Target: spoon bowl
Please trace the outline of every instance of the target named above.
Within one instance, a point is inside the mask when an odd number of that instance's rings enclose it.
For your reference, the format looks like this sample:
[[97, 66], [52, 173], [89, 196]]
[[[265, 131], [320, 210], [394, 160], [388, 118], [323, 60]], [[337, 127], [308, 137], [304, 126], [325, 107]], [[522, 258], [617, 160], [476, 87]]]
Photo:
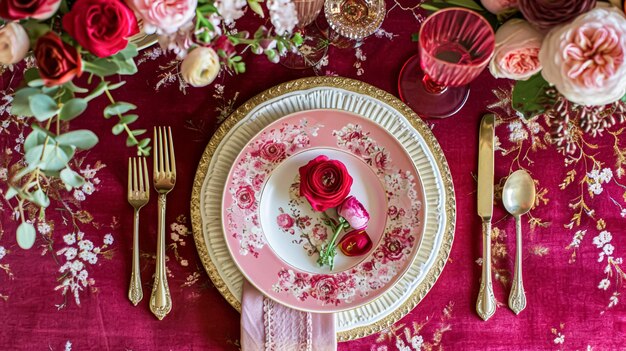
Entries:
[[505, 183], [502, 195], [502, 199], [504, 206], [509, 213], [515, 217], [520, 216], [528, 212], [533, 206], [535, 199], [536, 192], [534, 182], [531, 176], [525, 170], [517, 170], [509, 176]]

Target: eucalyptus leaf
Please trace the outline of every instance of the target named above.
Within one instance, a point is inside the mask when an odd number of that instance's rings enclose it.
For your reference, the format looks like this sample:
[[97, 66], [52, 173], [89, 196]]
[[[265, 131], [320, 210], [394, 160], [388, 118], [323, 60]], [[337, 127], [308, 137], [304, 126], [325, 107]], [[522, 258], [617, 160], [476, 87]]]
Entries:
[[54, 116], [58, 113], [59, 109], [57, 104], [50, 96], [43, 94], [36, 94], [29, 97], [29, 106], [35, 118], [39, 121], [45, 121]]
[[107, 88], [107, 83], [103, 81], [96, 86], [96, 87], [89, 95], [84, 98], [87, 102], [88, 102], [99, 96], [103, 94]]
[[113, 56], [115, 57], [119, 57], [124, 60], [125, 59], [131, 59], [137, 56], [138, 54], [138, 49], [137, 47], [134, 43], [130, 42], [129, 43], [126, 48], [121, 51], [115, 55]]
[[110, 84], [108, 86], [108, 90], [111, 91], [116, 89], [122, 86], [127, 82], [123, 81], [119, 81], [121, 82]]
[[46, 145], [39, 145], [32, 148], [27, 152], [25, 154], [24, 158], [29, 165], [38, 167], [42, 170], [47, 171], [58, 171], [64, 168], [74, 154], [73, 148], [63, 147], [50, 143]]
[[105, 108], [103, 112], [106, 119], [116, 115], [121, 115], [129, 111], [136, 109], [136, 106], [132, 104], [125, 102], [117, 102], [115, 103], [110, 105]]
[[126, 141], [126, 146], [130, 147], [131, 146], [137, 145], [137, 143], [136, 139], [135, 139], [130, 136], [129, 136]]
[[117, 124], [112, 127], [112, 132], [114, 135], [118, 135], [121, 134], [124, 130], [125, 129], [123, 124]]
[[14, 187], [9, 187], [6, 192], [4, 197], [5, 197], [6, 200], [9, 200], [19, 193], [17, 191]]
[[41, 207], [45, 208], [49, 206], [50, 202], [49, 198], [48, 197], [45, 192], [41, 189], [37, 189], [36, 191], [32, 193], [33, 202], [40, 207]]
[[68, 82], [63, 85], [69, 90], [76, 93], [86, 93], [90, 90], [80, 87], [77, 86], [71, 81]]
[[62, 120], [68, 121], [73, 119], [77, 117], [85, 111], [88, 105], [87, 100], [80, 98], [74, 98], [65, 103], [62, 107], [59, 113], [59, 118]]
[[86, 150], [91, 148], [98, 143], [98, 137], [92, 132], [88, 130], [75, 130], [63, 134], [56, 137], [56, 141], [61, 145], [74, 146], [79, 149]]
[[125, 124], [128, 125], [136, 121], [137, 120], [139, 116], [136, 114], [129, 114], [121, 117], [120, 122], [121, 124]]
[[35, 129], [32, 130], [30, 134], [26, 137], [23, 145], [24, 147], [25, 152], [27, 152], [34, 147], [38, 145], [42, 145], [45, 141], [46, 135], [39, 130]]
[[24, 72], [24, 76], [23, 78], [24, 82], [28, 83], [34, 80], [41, 79], [39, 72], [40, 71], [36, 68], [34, 67], [28, 69]]
[[146, 129], [136, 129], [138, 130], [132, 130], [131, 133], [133, 136], [138, 136], [144, 134], [146, 131]]
[[142, 139], [138, 144], [138, 145], [140, 148], [144, 148], [150, 144], [151, 139], [149, 138], [144, 138], [146, 139]]
[[41, 93], [41, 90], [36, 88], [32, 88], [23, 88], [19, 90], [15, 93], [10, 113], [13, 115], [30, 117], [34, 115], [30, 108], [29, 99], [32, 96]]
[[68, 167], [61, 170], [60, 174], [60, 178], [65, 184], [75, 188], [79, 187], [83, 185], [85, 181], [84, 178], [74, 171]]
[[114, 61], [106, 59], [97, 59], [90, 62], [86, 61], [83, 61], [83, 66], [84, 70], [90, 73], [103, 77], [113, 75], [118, 73], [119, 67]]
[[30, 249], [34, 244], [36, 236], [35, 227], [31, 224], [26, 222], [22, 222], [18, 227], [16, 233], [16, 240], [19, 246], [23, 249]]
[[121, 60], [117, 60], [115, 61], [119, 68], [118, 72], [116, 73], [123, 75], [131, 75], [136, 74], [138, 70], [136, 65], [133, 59], [131, 58], [127, 58], [129, 59]]

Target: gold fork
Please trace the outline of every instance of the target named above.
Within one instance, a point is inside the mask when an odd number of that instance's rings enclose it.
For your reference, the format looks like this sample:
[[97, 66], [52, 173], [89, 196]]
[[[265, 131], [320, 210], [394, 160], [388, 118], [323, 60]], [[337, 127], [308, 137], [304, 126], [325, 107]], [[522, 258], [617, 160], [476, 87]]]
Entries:
[[154, 137], [155, 143], [153, 160], [154, 164], [153, 181], [155, 189], [158, 194], [158, 234], [155, 277], [153, 288], [150, 301], [150, 309], [157, 318], [161, 320], [171, 311], [172, 303], [167, 280], [165, 260], [165, 231], [166, 209], [166, 196], [174, 187], [176, 180], [176, 168], [174, 151], [170, 127], [167, 127], [167, 136], [165, 127], [154, 127]]
[[143, 296], [140, 273], [139, 246], [139, 215], [140, 209], [148, 203], [149, 199], [149, 179], [148, 170], [145, 157], [139, 158], [129, 158], [128, 167], [128, 189], [127, 198], [129, 203], [134, 209], [133, 246], [132, 268], [130, 284], [128, 294], [130, 301], [136, 306], [142, 300]]

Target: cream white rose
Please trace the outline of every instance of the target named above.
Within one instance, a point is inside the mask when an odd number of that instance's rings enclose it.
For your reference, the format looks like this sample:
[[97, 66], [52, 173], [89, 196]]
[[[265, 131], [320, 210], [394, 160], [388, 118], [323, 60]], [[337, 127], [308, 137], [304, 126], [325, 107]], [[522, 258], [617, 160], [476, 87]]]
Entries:
[[0, 29], [0, 63], [5, 65], [17, 63], [25, 57], [29, 49], [29, 39], [26, 32], [22, 26], [15, 22], [10, 22]]
[[542, 44], [543, 36], [540, 32], [535, 29], [526, 21], [519, 19], [513, 19], [508, 21], [498, 29], [495, 35], [496, 44], [494, 54], [490, 62], [489, 69], [493, 76], [497, 78], [505, 78], [517, 80], [526, 80], [541, 70], [541, 66], [538, 56]]
[[545, 37], [539, 56], [540, 61], [543, 67], [542, 76], [569, 100], [577, 104], [594, 106], [612, 103], [623, 97], [626, 93], [626, 17], [616, 8], [598, 7], [578, 17], [572, 22], [554, 29]]
[[218, 55], [212, 48], [204, 47], [199, 47], [192, 50], [183, 61], [181, 65], [181, 73], [184, 80], [191, 85], [195, 87], [202, 87], [212, 83], [217, 76], [220, 70], [220, 64]]

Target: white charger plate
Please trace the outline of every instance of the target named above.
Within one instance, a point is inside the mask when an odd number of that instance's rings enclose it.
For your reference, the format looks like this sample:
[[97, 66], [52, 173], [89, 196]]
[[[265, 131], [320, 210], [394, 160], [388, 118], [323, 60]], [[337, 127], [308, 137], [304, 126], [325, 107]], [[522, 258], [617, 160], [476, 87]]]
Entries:
[[337, 109], [356, 113], [379, 124], [398, 139], [412, 159], [419, 173], [425, 192], [426, 223], [423, 237], [417, 254], [411, 266], [395, 286], [377, 299], [359, 307], [336, 313], [338, 340], [343, 341], [362, 337], [379, 331], [394, 323], [413, 309], [431, 288], [443, 269], [452, 245], [456, 213], [453, 184], [445, 157], [428, 126], [419, 119], [413, 111], [392, 95], [362, 82], [341, 77], [312, 77], [281, 84], [254, 97], [239, 108], [222, 124], [209, 143], [200, 161], [192, 192], [191, 211], [194, 236], [200, 257], [214, 284], [231, 305], [240, 311], [243, 276], [233, 261], [225, 242], [221, 224], [222, 194], [231, 165], [243, 147], [264, 127], [284, 116], [295, 112], [312, 109]]

